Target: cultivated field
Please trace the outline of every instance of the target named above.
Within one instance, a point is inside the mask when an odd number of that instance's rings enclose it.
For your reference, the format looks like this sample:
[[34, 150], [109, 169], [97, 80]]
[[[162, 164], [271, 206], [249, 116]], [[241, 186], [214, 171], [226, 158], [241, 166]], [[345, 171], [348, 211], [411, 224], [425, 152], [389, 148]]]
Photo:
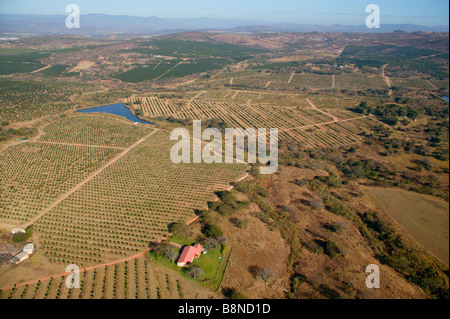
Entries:
[[173, 164], [170, 159], [170, 148], [176, 142], [170, 141], [168, 132], [154, 130], [150, 125], [138, 125], [128, 124], [123, 121], [102, 116], [92, 116], [80, 114], [48, 125], [39, 141], [23, 143], [9, 148], [0, 154], [2, 174], [1, 185], [3, 189], [1, 223], [10, 227], [35, 222], [35, 233], [38, 239], [38, 246], [52, 262], [87, 264], [113, 260], [144, 250], [151, 242], [160, 240], [168, 232], [167, 225], [173, 222], [186, 222], [194, 219], [194, 209], [204, 209], [208, 201], [214, 200], [214, 192], [229, 188], [230, 182], [243, 176], [247, 168], [241, 164], [214, 165], [202, 164]]
[[[356, 115], [345, 109], [352, 106], [351, 101], [341, 107], [332, 107], [334, 113], [330, 114], [312, 105], [305, 99], [296, 98], [292, 100], [294, 107], [280, 106], [275, 106], [269, 103], [265, 104], [243, 104], [234, 103], [233, 99], [242, 94], [252, 94], [247, 92], [236, 91], [230, 99], [226, 98], [228, 102], [213, 102], [204, 96], [210, 96], [216, 99], [221, 99], [209, 92], [200, 92], [197, 100], [170, 100], [155, 98], [140, 98], [136, 97], [129, 99], [128, 103], [133, 104], [134, 108], [140, 108], [145, 116], [152, 118], [169, 116], [180, 119], [206, 120], [214, 118], [219, 119], [231, 127], [238, 128], [278, 128], [281, 140], [288, 142], [294, 141], [306, 147], [330, 147], [347, 145], [361, 142], [359, 135], [379, 125], [380, 124], [369, 118]], [[330, 108], [331, 103], [326, 106]]]
[[12, 226], [17, 226], [28, 222], [60, 196], [82, 181], [109, 160], [120, 153], [120, 149], [44, 143], [45, 142], [22, 142], [21, 144], [10, 147], [0, 153], [0, 185], [1, 189], [0, 196], [0, 223]]
[[56, 115], [73, 108], [74, 106], [70, 99], [71, 96], [78, 95], [86, 91], [92, 90], [93, 86], [88, 86], [80, 84], [66, 84], [52, 83], [30, 82], [23, 82], [7, 80], [0, 80], [0, 121], [7, 121], [12, 123], [19, 122], [28, 121], [50, 115]]
[[199, 285], [170, 270], [148, 261], [145, 256], [116, 264], [98, 267], [80, 273], [80, 281], [81, 287], [77, 289], [68, 289], [65, 284], [67, 276], [56, 276], [46, 280], [24, 284], [19, 284], [16, 288], [0, 291], [0, 299], [176, 299], [209, 298], [212, 293]]

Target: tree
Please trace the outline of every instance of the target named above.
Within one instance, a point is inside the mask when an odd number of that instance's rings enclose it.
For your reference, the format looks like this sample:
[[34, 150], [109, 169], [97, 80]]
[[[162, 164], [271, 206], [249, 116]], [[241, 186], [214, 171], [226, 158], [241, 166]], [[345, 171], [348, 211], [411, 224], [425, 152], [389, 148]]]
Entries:
[[208, 225], [206, 228], [205, 234], [207, 237], [216, 238], [223, 235], [223, 231], [221, 230], [219, 226], [215, 225]]
[[168, 244], [163, 243], [158, 245], [154, 248], [154, 251], [157, 256], [164, 256], [172, 261], [173, 263], [178, 255], [178, 252], [176, 251], [174, 247]]
[[30, 238], [32, 237], [33, 233], [33, 226], [29, 226], [25, 231], [25, 233], [17, 233], [13, 235], [12, 241], [17, 242], [22, 242], [26, 241]]
[[206, 238], [203, 243], [203, 246], [207, 249], [213, 249], [217, 248], [218, 244], [218, 240], [215, 238]]
[[171, 223], [168, 227], [169, 232], [173, 234], [181, 234], [185, 229], [186, 231], [186, 225], [183, 223]]
[[192, 266], [189, 270], [189, 272], [188, 272], [191, 277], [196, 278], [203, 276], [204, 272], [204, 270], [200, 267], [196, 266]]
[[170, 259], [172, 263], [175, 262], [176, 259], [178, 255], [178, 253], [175, 249], [171, 249], [166, 251], [165, 252], [165, 256], [169, 259]]

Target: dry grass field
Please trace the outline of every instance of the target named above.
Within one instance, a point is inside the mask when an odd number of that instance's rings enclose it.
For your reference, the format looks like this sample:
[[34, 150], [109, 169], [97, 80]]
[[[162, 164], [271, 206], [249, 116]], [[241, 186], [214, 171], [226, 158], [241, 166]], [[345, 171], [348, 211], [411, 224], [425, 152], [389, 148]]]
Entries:
[[449, 203], [429, 196], [428, 196], [397, 189], [389, 189], [370, 187], [365, 187], [364, 190], [383, 210], [392, 219], [406, 232], [421, 245], [441, 261], [448, 266], [449, 264]]

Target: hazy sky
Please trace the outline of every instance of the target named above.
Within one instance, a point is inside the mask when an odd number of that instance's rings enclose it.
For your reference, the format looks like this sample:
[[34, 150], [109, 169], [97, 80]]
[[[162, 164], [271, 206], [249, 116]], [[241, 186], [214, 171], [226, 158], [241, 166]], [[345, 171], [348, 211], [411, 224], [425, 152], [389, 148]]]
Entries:
[[162, 18], [196, 18], [203, 17], [236, 20], [251, 20], [265, 22], [280, 22], [329, 25], [333, 24], [360, 25], [364, 24], [366, 15], [365, 10], [366, 6], [373, 3], [379, 5], [381, 10], [381, 23], [390, 24], [398, 24], [409, 23], [423, 25], [448, 25], [449, 15], [449, 0], [307, 0], [228, 0], [224, 1], [212, 0], [128, 0], [124, 1], [108, 0], [0, 0], [0, 13], [31, 14], [65, 14], [65, 7], [72, 3], [79, 5], [82, 14], [91, 13], [99, 13], [116, 15], [155, 16]]

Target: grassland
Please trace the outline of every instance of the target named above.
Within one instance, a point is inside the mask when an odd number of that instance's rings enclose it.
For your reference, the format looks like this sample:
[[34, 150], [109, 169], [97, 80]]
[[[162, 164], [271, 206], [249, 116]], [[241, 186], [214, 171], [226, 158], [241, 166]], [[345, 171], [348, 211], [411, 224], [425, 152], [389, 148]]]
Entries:
[[397, 189], [390, 189], [365, 187], [364, 190], [383, 210], [392, 219], [414, 239], [445, 264], [449, 266], [449, 203], [428, 196]]
[[225, 269], [231, 252], [231, 248], [226, 246], [221, 246], [215, 249], [209, 249], [207, 254], [195, 259], [192, 264], [194, 266], [199, 267], [203, 270], [203, 274], [197, 278], [192, 278], [188, 273], [189, 269], [187, 268], [179, 267], [164, 256], [156, 256], [152, 251], [149, 254], [154, 262], [159, 263], [163, 266], [173, 270], [181, 275], [188, 280], [191, 280], [204, 287], [215, 291], [218, 289], [222, 281]]

